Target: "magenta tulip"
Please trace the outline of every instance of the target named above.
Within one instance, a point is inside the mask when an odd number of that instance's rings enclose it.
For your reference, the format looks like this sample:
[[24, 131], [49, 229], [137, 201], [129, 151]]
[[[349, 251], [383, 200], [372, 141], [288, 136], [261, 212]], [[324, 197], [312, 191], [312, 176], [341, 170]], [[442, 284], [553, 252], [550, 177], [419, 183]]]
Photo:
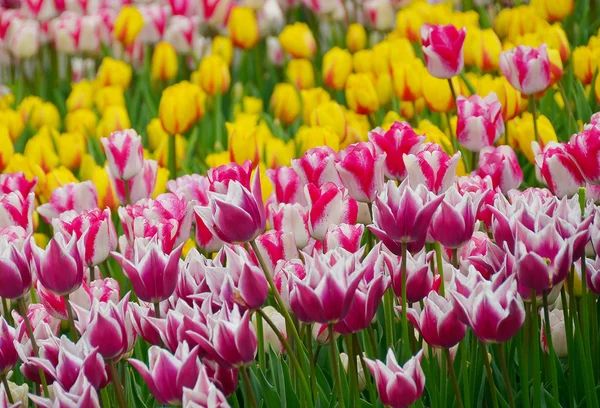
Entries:
[[239, 183], [248, 190], [251, 190], [251, 185], [252, 163], [250, 160], [246, 160], [241, 166], [234, 162], [208, 170], [207, 175], [209, 183], [209, 190], [215, 192], [222, 193], [226, 193], [230, 182], [235, 181]]
[[513, 87], [525, 95], [531, 95], [545, 90], [550, 85], [550, 63], [547, 51], [547, 44], [542, 44], [537, 49], [524, 45], [520, 45], [515, 48], [505, 51], [500, 54], [500, 68], [503, 74]]
[[4, 317], [0, 317], [0, 376], [5, 376], [14, 366], [17, 363], [18, 355], [14, 345], [16, 332], [14, 328], [8, 325]]
[[445, 79], [451, 78], [462, 72], [464, 65], [464, 55], [463, 48], [466, 35], [466, 28], [458, 29], [452, 25], [439, 25], [423, 24], [420, 30], [423, 52], [428, 71], [434, 77]]
[[85, 376], [79, 376], [72, 388], [66, 390], [56, 381], [52, 386], [52, 391], [54, 396], [53, 400], [30, 394], [29, 397], [38, 407], [45, 408], [68, 407], [74, 407], [81, 408], [88, 407], [93, 408], [100, 407], [100, 402], [98, 394], [92, 385]]
[[132, 179], [141, 172], [144, 164], [143, 148], [142, 139], [135, 130], [131, 129], [112, 132], [108, 138], [101, 138], [101, 142], [104, 148], [107, 158], [110, 170], [114, 178], [127, 181]]
[[483, 148], [494, 145], [504, 132], [504, 122], [502, 116], [502, 107], [495, 93], [492, 92], [483, 98], [476, 94], [468, 98], [461, 95], [457, 97], [457, 114], [458, 118], [457, 123], [456, 134], [458, 142], [467, 149], [473, 152], [480, 152]]
[[435, 194], [443, 194], [453, 184], [456, 177], [456, 169], [462, 153], [458, 152], [451, 157], [446, 153], [437, 145], [423, 145], [423, 149], [415, 154], [404, 155], [403, 159], [407, 170], [409, 183], [412, 188], [416, 189], [419, 184], [422, 184]]
[[27, 197], [29, 193], [34, 192], [38, 181], [37, 177], [34, 177], [30, 180], [28, 180], [23, 172], [17, 172], [13, 173], [5, 173], [0, 175], [0, 194], [8, 194], [11, 192], [16, 191], [20, 192], [23, 197]]
[[[151, 197], [154, 191], [157, 177], [158, 165], [156, 161], [152, 160], [145, 160], [141, 171], [132, 178], [128, 180], [122, 180], [113, 175], [112, 170], [108, 167], [108, 173], [113, 185], [115, 193], [119, 203], [124, 204], [135, 203], [143, 199]], [[127, 182], [128, 188], [124, 187]]]
[[83, 211], [93, 209], [98, 207], [98, 194], [95, 185], [90, 181], [78, 183], [70, 183], [53, 190], [49, 202], [41, 205], [37, 209], [38, 212], [47, 223], [51, 223], [53, 218], [57, 218], [64, 212], [73, 210], [79, 214]]
[[292, 160], [292, 167], [296, 172], [303, 184], [307, 184], [311, 183], [319, 187], [328, 182], [331, 182], [338, 186], [342, 186], [342, 182], [334, 164], [339, 160], [336, 152], [328, 146], [321, 146], [308, 150], [301, 158]]
[[566, 146], [566, 150], [572, 157], [586, 181], [595, 185], [600, 184], [600, 164], [598, 164], [598, 158], [600, 154], [600, 127], [597, 125], [586, 125], [582, 131], [577, 134], [572, 135], [569, 142]]
[[308, 223], [308, 212], [306, 208], [299, 204], [285, 204], [281, 203], [279, 204], [271, 203], [268, 208], [268, 217], [269, 225], [275, 230], [292, 234], [297, 248], [302, 249], [306, 246], [310, 237]]
[[363, 224], [358, 224], [352, 225], [343, 223], [338, 225], [330, 225], [326, 232], [324, 242], [324, 252], [340, 247], [350, 252], [355, 253], [359, 251], [365, 227]]
[[268, 169], [266, 172], [267, 176], [274, 188], [276, 203], [293, 204], [297, 203], [302, 205], [306, 205], [306, 199], [304, 195], [303, 184], [300, 178], [294, 169], [290, 167], [282, 166], [276, 169]]
[[20, 226], [29, 233], [33, 233], [33, 223], [32, 216], [34, 208], [35, 196], [33, 192], [26, 196], [22, 196], [20, 192], [16, 191], [4, 195], [0, 195], [0, 227]]
[[349, 146], [342, 150], [338, 153], [340, 161], [336, 162], [335, 166], [342, 181], [343, 185], [347, 188], [349, 196], [360, 202], [364, 202], [369, 203], [374, 201], [376, 195], [383, 189], [384, 181], [384, 169], [386, 153], [378, 154], [374, 145], [369, 142], [360, 142]]
[[[29, 264], [26, 256], [23, 252], [25, 237], [19, 238], [12, 240], [8, 234], [7, 228], [0, 228], [1, 237], [0, 238], [0, 297], [8, 299], [18, 299], [25, 295], [30, 289], [32, 282], [32, 277]], [[25, 235], [25, 231], [19, 227], [20, 231]]]
[[257, 237], [255, 242], [260, 255], [266, 264], [269, 273], [272, 275], [278, 262], [282, 260], [286, 261], [296, 258], [299, 256], [294, 237], [292, 233], [280, 231], [269, 231]]
[[478, 168], [470, 174], [477, 175], [483, 178], [490, 175], [494, 188], [499, 187], [505, 195], [512, 189], [517, 189], [523, 181], [523, 173], [514, 150], [509, 145], [503, 145], [498, 147], [488, 146], [480, 150]]
[[197, 380], [193, 388], [187, 387], [183, 387], [183, 407], [216, 408], [228, 408], [230, 407], [223, 392], [210, 380], [205, 367], [201, 367]]
[[560, 197], [577, 193], [580, 187], [585, 187], [585, 180], [580, 170], [580, 166], [569, 153], [569, 149], [567, 144], [553, 142], [549, 142], [545, 147], [542, 153], [537, 155], [535, 159], [537, 165], [540, 169], [543, 178], [553, 193]]
[[[430, 271], [430, 262], [433, 256], [433, 252], [428, 253], [422, 251], [413, 257], [410, 253], [407, 253], [406, 264], [406, 301], [412, 303], [418, 302], [424, 299], [430, 291], [434, 289], [434, 277]], [[391, 255], [384, 253], [385, 264], [392, 281], [392, 288], [397, 297], [402, 297], [402, 266], [401, 257]]]
[[358, 204], [353, 198], [349, 197], [347, 190], [341, 186], [341, 188], [330, 182], [326, 182], [320, 188], [313, 184], [308, 184], [305, 188], [305, 192], [309, 207], [308, 223], [311, 236], [316, 239], [322, 241], [325, 237], [326, 232], [329, 226], [343, 223], [354, 224], [358, 217]]

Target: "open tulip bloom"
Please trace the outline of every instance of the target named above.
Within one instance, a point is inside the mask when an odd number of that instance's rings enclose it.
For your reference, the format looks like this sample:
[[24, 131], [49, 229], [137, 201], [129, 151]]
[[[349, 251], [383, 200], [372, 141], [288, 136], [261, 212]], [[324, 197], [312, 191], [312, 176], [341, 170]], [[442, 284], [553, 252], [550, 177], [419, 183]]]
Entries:
[[0, 3], [0, 237], [0, 407], [72, 408], [180, 406], [185, 408], [336, 407], [600, 407], [600, 315], [600, 81], [596, 79], [600, 57], [600, 36], [594, 31], [600, 8], [583, 0], [477, 1], [474, 8], [468, 2], [357, 0], [5, 0]]

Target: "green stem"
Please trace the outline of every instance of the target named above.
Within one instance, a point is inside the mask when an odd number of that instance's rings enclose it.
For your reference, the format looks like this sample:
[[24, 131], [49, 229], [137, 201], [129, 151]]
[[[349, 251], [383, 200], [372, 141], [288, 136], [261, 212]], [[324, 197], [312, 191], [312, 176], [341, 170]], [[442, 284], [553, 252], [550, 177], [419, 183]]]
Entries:
[[215, 143], [213, 147], [218, 151], [221, 151], [221, 149], [226, 149], [222, 139], [222, 135], [221, 112], [221, 101], [222, 97], [220, 93], [217, 93], [214, 97], [213, 103], [214, 102], [213, 106], [215, 133]]
[[543, 148], [543, 145], [540, 138], [538, 130], [537, 119], [537, 112], [534, 94], [529, 96], [529, 101], [530, 109], [532, 114], [534, 127], [534, 131], [535, 139], [541, 148]]
[[[563, 285], [560, 292], [565, 324], [566, 339], [567, 343], [568, 359], [568, 366], [574, 368], [573, 354], [573, 323], [571, 317], [571, 311], [569, 310], [568, 303], [566, 297], [566, 293], [564, 285]], [[568, 388], [569, 400], [568, 406], [576, 405], [573, 393], [576, 391], [575, 377], [574, 373], [570, 371], [568, 374], [568, 380], [569, 384]]]
[[545, 321], [546, 340], [548, 349], [551, 376], [553, 383], [552, 392], [553, 390], [554, 404], [557, 407], [559, 407], [558, 381], [555, 359], [555, 353], [552, 338], [551, 331], [551, 327], [548, 306], [548, 299], [547, 292], [545, 289], [542, 294], [543, 298], [543, 305]]
[[393, 319], [394, 311], [394, 294], [391, 286], [384, 295], [384, 306], [385, 328], [386, 341], [388, 347], [394, 347], [395, 342], [394, 329]]
[[[446, 112], [447, 122], [448, 120], [448, 126], [454, 150], [455, 153], [459, 150], [457, 138], [452, 129], [449, 112]], [[448, 78], [448, 82], [451, 92], [455, 107], [457, 108], [456, 102], [457, 98], [456, 92], [453, 85], [452, 80], [451, 78]]]
[[350, 378], [350, 385], [351, 393], [353, 397], [352, 402], [354, 403], [350, 406], [356, 407], [359, 406], [359, 399], [358, 376], [358, 370], [356, 362], [356, 358], [351, 335], [346, 335], [344, 341], [345, 339], [348, 355], [348, 368], [347, 373]]
[[89, 268], [90, 282], [93, 282], [95, 279], [95, 270], [94, 266], [92, 266], [90, 267]]
[[258, 352], [259, 366], [262, 370], [266, 370], [266, 364], [264, 338], [263, 319], [260, 313], [257, 313], [256, 316], [257, 329], [258, 343]]
[[312, 327], [310, 324], [306, 333], [307, 335], [307, 345], [309, 358], [310, 368], [310, 388], [309, 398], [312, 402], [317, 393], [315, 367], [315, 354], [313, 353], [312, 334]]
[[10, 312], [10, 299], [0, 298], [0, 300], [2, 303], [3, 310], [3, 314], [8, 324], [12, 326], [12, 318]]
[[442, 254], [441, 245], [439, 242], [435, 242], [434, 247], [435, 247], [437, 266], [438, 273], [440, 276], [441, 281], [440, 290], [440, 294], [441, 296], [445, 296], [445, 283], [444, 279], [443, 262]]
[[329, 336], [331, 353], [331, 357], [332, 369], [335, 381], [335, 385], [336, 391], [338, 395], [338, 402], [340, 407], [344, 408], [344, 397], [343, 392], [341, 386], [341, 382], [339, 373], [338, 362], [339, 357], [336, 343], [334, 335], [333, 323], [328, 325], [329, 332]]
[[156, 302], [152, 305], [154, 305], [155, 318], [159, 319], [161, 318], [160, 309], [160, 303], [158, 302]]
[[370, 357], [374, 359], [377, 358], [378, 353], [377, 344], [374, 333], [373, 327], [370, 324], [367, 329], [367, 332], [369, 340], [370, 345], [372, 349], [372, 354]]
[[176, 135], [169, 135], [168, 138], [169, 142], [168, 143], [168, 159], [169, 179], [173, 179], [177, 178], [177, 165], [176, 142]]
[[541, 408], [541, 383], [540, 360], [539, 352], [540, 346], [539, 347], [538, 328], [537, 303], [537, 295], [535, 290], [531, 290], [531, 298], [532, 296], [530, 312], [531, 317], [530, 338], [531, 350], [533, 358], [533, 402], [535, 408]]
[[505, 385], [508, 401], [510, 408], [515, 408], [515, 404], [513, 396], [511, 384], [508, 373], [505, 356], [503, 344], [500, 343], [496, 344], [500, 360], [502, 373], [503, 378]]
[[448, 368], [448, 372], [450, 375], [456, 398], [457, 404], [459, 408], [463, 408], [464, 407], [460, 392], [460, 390], [453, 364], [450, 354], [448, 349], [444, 348], [443, 350], [446, 357], [447, 364]]
[[117, 402], [120, 408], [127, 408], [127, 404], [123, 387], [120, 380], [117, 369], [115, 361], [111, 359], [108, 362], [109, 372], [115, 393], [116, 394]]
[[471, 396], [469, 374], [469, 370], [467, 360], [467, 356], [469, 349], [466, 342], [462, 342], [460, 346], [462, 348], [461, 353], [461, 374], [463, 377], [463, 382], [465, 405], [468, 408], [470, 408], [471, 404]]
[[251, 384], [247, 371], [247, 367], [245, 366], [240, 367], [240, 371], [242, 375], [243, 381], [245, 384], [247, 397], [251, 400], [249, 405], [253, 407], [254, 408], [258, 408], [258, 406], [256, 398], [253, 390]]
[[408, 251], [406, 242], [401, 242], [401, 252], [402, 256], [401, 261], [401, 267], [402, 297], [401, 301], [402, 311], [402, 328], [403, 332], [402, 336], [403, 340], [403, 347], [406, 354], [407, 359], [411, 356], [411, 351], [409, 341], [408, 329], [407, 308], [407, 287], [407, 255]]
[[[17, 301], [22, 316], [25, 324], [26, 328], [31, 344], [34, 357], [39, 357], [39, 350], [27, 312], [27, 307], [25, 301], [23, 297], [20, 297]], [[45, 373], [41, 368], [38, 368], [38, 371], [42, 385], [43, 390], [45, 396], [49, 396], [48, 386], [46, 378]]]
[[123, 181], [125, 193], [125, 203], [123, 204], [127, 205], [130, 204], [130, 180], [125, 180]]
[[75, 342], [77, 341], [79, 337], [75, 327], [74, 320], [73, 312], [69, 301], [69, 296], [68, 294], [63, 296], [64, 301], [65, 303], [69, 325], [70, 333], [72, 338]]
[[5, 389], [8, 401], [10, 404], [14, 404], [14, 400], [7, 380], [6, 375], [1, 375], [0, 377]]
[[487, 350], [486, 345], [483, 341], [480, 340], [480, 347], [486, 372], [486, 374], [490, 388], [490, 392], [492, 396], [492, 402], [494, 408], [498, 408], [498, 403], [495, 385], [492, 372]]
[[452, 257], [451, 261], [453, 266], [457, 269], [459, 268], [458, 255], [458, 250], [457, 248], [453, 248], [452, 251]]
[[[568, 130], [570, 135], [572, 132], [577, 133], [577, 127], [576, 122], [570, 102], [565, 88], [562, 80], [557, 82], [558, 89], [564, 102], [566, 112], [568, 116]], [[572, 131], [571, 127], [572, 123], [575, 127]]]

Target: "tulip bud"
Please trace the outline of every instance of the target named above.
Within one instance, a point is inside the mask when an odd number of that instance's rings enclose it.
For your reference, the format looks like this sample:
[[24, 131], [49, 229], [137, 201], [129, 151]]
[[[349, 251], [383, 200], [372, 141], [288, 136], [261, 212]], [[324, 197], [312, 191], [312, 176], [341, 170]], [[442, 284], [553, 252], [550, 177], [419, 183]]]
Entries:
[[300, 90], [314, 88], [315, 80], [314, 68], [310, 60], [306, 59], [294, 59], [289, 61], [286, 70], [286, 76], [288, 80]]
[[376, 194], [383, 189], [384, 181], [384, 169], [386, 154], [377, 154], [375, 147], [372, 143], [366, 142], [362, 142], [349, 146], [339, 153], [340, 161], [335, 164], [337, 170], [344, 185], [348, 190], [349, 195], [356, 200], [368, 203], [374, 201]]
[[395, 96], [402, 101], [410, 101], [414, 102], [422, 96], [422, 82], [424, 71], [424, 66], [422, 60], [415, 58], [407, 62], [397, 63], [392, 64], [392, 76], [394, 87]]
[[510, 146], [504, 145], [496, 147], [491, 146], [485, 147], [481, 150], [478, 163], [478, 168], [474, 170], [472, 174], [477, 175], [483, 178], [487, 176], [491, 178], [494, 188], [499, 187], [505, 195], [512, 189], [518, 189], [523, 181], [523, 173], [514, 150]]
[[212, 96], [218, 93], [221, 94], [225, 93], [229, 88], [231, 80], [229, 68], [225, 60], [217, 55], [203, 57], [198, 70], [198, 82], [196, 82], [207, 94]]
[[177, 55], [171, 44], [163, 41], [163, 42], [158, 43], [153, 52], [151, 66], [152, 77], [157, 80], [166, 81], [172, 80], [177, 75], [178, 69]]
[[456, 169], [462, 153], [458, 152], [451, 157], [440, 148], [432, 151], [422, 150], [414, 155], [404, 155], [403, 158], [408, 174], [408, 179], [412, 188], [416, 189], [419, 184], [424, 184], [428, 189], [436, 194], [440, 194], [446, 191], [453, 183], [456, 173]]
[[590, 183], [595, 184], [600, 184], [600, 167], [596, 161], [589, 159], [597, 156], [600, 152], [600, 127], [587, 125], [580, 133], [571, 136], [569, 143], [565, 146], [567, 151], [579, 168], [583, 177]]
[[[39, 22], [35, 20], [23, 20], [19, 19], [12, 22], [10, 26], [11, 32], [9, 49], [14, 56], [20, 59], [27, 59], [36, 55], [39, 51], [41, 32]], [[45, 3], [50, 3], [50, 1], [46, 0]]]
[[378, 31], [388, 31], [393, 27], [394, 21], [394, 12], [390, 0], [365, 0], [363, 6], [364, 13], [371, 27]]
[[369, 114], [375, 112], [379, 109], [379, 99], [374, 85], [370, 78], [367, 74], [350, 74], [346, 83], [346, 90], [345, 94], [347, 103], [350, 109], [359, 114]]
[[300, 113], [300, 100], [297, 89], [292, 84], [280, 83], [275, 86], [271, 98], [270, 105], [273, 110], [274, 116], [288, 126], [292, 124], [298, 117]]
[[163, 127], [166, 132], [171, 135], [182, 134], [186, 132], [193, 124], [204, 113], [203, 100], [200, 89], [196, 86], [186, 81], [182, 81], [165, 89], [161, 96], [159, 107], [159, 117]]
[[107, 137], [114, 132], [131, 128], [131, 124], [129, 119], [128, 112], [124, 106], [108, 106], [104, 112], [101, 119], [98, 123], [96, 130], [96, 135], [98, 138]]
[[545, 147], [542, 153], [537, 155], [535, 159], [536, 165], [540, 168], [542, 176], [554, 194], [560, 197], [577, 193], [580, 187], [585, 186], [585, 181], [578, 164], [568, 153], [569, 150], [566, 144], [559, 144], [555, 142], [550, 142]]
[[316, 51], [316, 42], [310, 29], [306, 23], [297, 22], [286, 26], [279, 35], [279, 40], [284, 50], [293, 56], [293, 58], [311, 58]]
[[114, 38], [125, 46], [129, 46], [134, 42], [144, 25], [144, 19], [141, 13], [134, 6], [124, 6], [121, 10], [114, 23], [113, 34]]
[[529, 95], [545, 90], [548, 86], [550, 82], [550, 63], [546, 45], [544, 43], [536, 49], [525, 46], [519, 46], [511, 50], [503, 52], [500, 57], [500, 67], [504, 75], [513, 87], [524, 94]]
[[311, 123], [312, 118], [311, 117], [313, 111], [319, 106], [331, 100], [329, 93], [322, 88], [313, 88], [311, 89], [301, 90], [300, 93], [302, 101], [303, 115], [303, 122], [306, 124]]
[[[155, 160], [145, 160], [141, 171], [133, 178], [127, 181], [120, 180], [114, 177], [110, 168], [107, 169], [111, 181], [117, 198], [120, 203], [123, 204], [135, 203], [142, 199], [151, 197], [157, 184], [157, 176], [158, 166]], [[126, 196], [125, 182], [128, 182], [129, 197]]]
[[365, 28], [360, 24], [354, 23], [349, 25], [348, 30], [346, 34], [346, 46], [351, 53], [354, 53], [361, 50], [365, 48], [367, 44], [367, 36]]
[[352, 71], [352, 56], [348, 51], [340, 49], [339, 47], [334, 47], [327, 52], [323, 57], [323, 65], [322, 69], [323, 80], [326, 85], [334, 90], [338, 91], [344, 89], [347, 80]]
[[259, 39], [259, 30], [257, 20], [253, 10], [249, 8], [236, 6], [232, 8], [228, 21], [229, 36], [231, 37], [233, 44], [237, 47], [244, 49], [249, 49], [255, 46]]
[[120, 180], [130, 180], [142, 171], [144, 161], [142, 140], [135, 130], [130, 129], [125, 131], [118, 131], [111, 134], [109, 138], [102, 138], [101, 141], [104, 147], [107, 158], [112, 175]]
[[464, 62], [463, 47], [466, 35], [466, 28], [458, 30], [452, 25], [445, 26], [424, 24], [421, 29], [421, 33], [422, 47], [428, 71], [433, 76], [437, 78], [447, 79], [455, 76], [463, 70]]
[[458, 122], [456, 129], [456, 136], [460, 144], [469, 150], [477, 152], [487, 146], [493, 145], [500, 137], [504, 131], [504, 123], [501, 116], [501, 106], [495, 94], [492, 93], [483, 98], [478, 95], [474, 95], [467, 99], [462, 96], [458, 96], [456, 101], [457, 107]]
[[0, 316], [0, 376], [5, 376], [14, 366], [18, 360], [18, 356], [14, 344], [16, 334], [15, 329], [8, 325], [4, 317]]
[[[552, 344], [557, 357], [560, 358], [565, 358], [568, 356], [568, 352], [566, 338], [566, 330], [563, 310], [555, 309], [549, 312], [550, 324], [550, 331], [552, 338]], [[547, 354], [549, 352], [545, 324], [545, 318], [543, 313], [541, 313], [542, 329], [540, 335], [540, 340], [542, 348]]]

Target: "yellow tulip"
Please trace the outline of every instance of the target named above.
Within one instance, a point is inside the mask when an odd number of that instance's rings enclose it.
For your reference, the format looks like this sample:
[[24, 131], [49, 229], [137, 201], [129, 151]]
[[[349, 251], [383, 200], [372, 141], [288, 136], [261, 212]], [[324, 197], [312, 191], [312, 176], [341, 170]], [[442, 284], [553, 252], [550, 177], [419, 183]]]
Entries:
[[[528, 112], [524, 112], [521, 117], [513, 120], [515, 127], [513, 132], [509, 132], [510, 142], [513, 148], [520, 150], [532, 164], [534, 161], [534, 154], [532, 150], [531, 144], [535, 139], [535, 135], [532, 115]], [[550, 120], [545, 115], [539, 115], [537, 118], [537, 125], [540, 138], [544, 145], [551, 141], [557, 141], [557, 136]]]
[[303, 116], [303, 121], [305, 124], [309, 124], [313, 110], [318, 106], [331, 100], [330, 94], [322, 88], [319, 87], [306, 90], [301, 90], [300, 93], [302, 102]]
[[118, 86], [113, 85], [100, 88], [95, 94], [94, 99], [94, 103], [98, 112], [102, 115], [107, 107], [112, 106], [120, 106], [124, 107], [126, 106], [124, 94], [123, 89]]
[[13, 108], [15, 100], [14, 94], [12, 94], [9, 90], [9, 93], [5, 93], [0, 95], [0, 111], [7, 110], [9, 110]]
[[233, 58], [233, 44], [231, 38], [222, 36], [217, 36], [212, 40], [211, 47], [211, 55], [217, 55], [221, 56], [227, 65], [231, 65]]
[[79, 133], [65, 133], [58, 137], [56, 143], [58, 151], [58, 155], [61, 163], [70, 170], [80, 167], [83, 155], [86, 151], [86, 137]]
[[[448, 112], [454, 108], [454, 100], [447, 80], [436, 78], [427, 73], [424, 73], [423, 84], [423, 96], [429, 109], [435, 112]], [[460, 94], [460, 82], [455, 76], [452, 80], [454, 89], [457, 95]]]
[[414, 129], [417, 134], [422, 134], [426, 136], [426, 142], [435, 143], [441, 146], [444, 151], [449, 154], [454, 154], [454, 151], [451, 140], [445, 132], [435, 125], [428, 120], [422, 120], [418, 123], [418, 127]]
[[94, 136], [96, 131], [97, 120], [97, 116], [92, 110], [88, 109], [79, 109], [74, 111], [67, 114], [65, 118], [65, 123], [66, 131], [70, 133], [79, 133], [85, 136]]
[[314, 87], [315, 81], [314, 70], [311, 61], [307, 59], [294, 59], [289, 61], [286, 69], [286, 75], [289, 81], [296, 86], [297, 89], [308, 89]]
[[17, 108], [17, 110], [22, 117], [24, 123], [25, 122], [29, 121], [35, 110], [37, 110], [45, 102], [40, 97], [36, 96], [27, 96], [21, 101]]
[[514, 12], [512, 8], [502, 8], [494, 20], [493, 28], [500, 38], [504, 38], [508, 36], [508, 28], [511, 19]]
[[388, 130], [392, 127], [391, 126], [393, 123], [403, 121], [403, 118], [395, 111], [388, 111], [384, 117], [383, 122], [381, 126], [384, 130]]
[[330, 101], [318, 105], [312, 112], [310, 120], [310, 126], [329, 127], [339, 136], [340, 143], [344, 142], [347, 136], [347, 123], [344, 111], [341, 105], [334, 101]]
[[70, 170], [63, 166], [56, 167], [46, 174], [46, 183], [45, 188], [42, 195], [46, 200], [50, 199], [52, 191], [59, 187], [63, 186], [70, 183], [74, 183], [79, 181]]
[[79, 109], [92, 109], [92, 103], [93, 87], [91, 82], [87, 80], [82, 80], [77, 83], [73, 83], [72, 86], [71, 91], [66, 101], [66, 107], [68, 112], [72, 112]]
[[323, 57], [322, 75], [324, 83], [329, 87], [337, 91], [344, 89], [346, 81], [352, 70], [352, 56], [349, 51], [336, 47], [332, 47]]
[[595, 72], [599, 64], [598, 58], [600, 55], [600, 51], [596, 50], [593, 50], [586, 46], [579, 46], [574, 49], [572, 55], [572, 63], [575, 75], [585, 86], [591, 83]]
[[556, 84], [561, 78], [563, 74], [563, 66], [561, 58], [558, 50], [551, 48], [547, 49], [550, 65], [550, 82], [549, 86]]
[[24, 129], [25, 124], [22, 115], [16, 111], [12, 110], [4, 110], [0, 112], [0, 124], [6, 126], [10, 137], [13, 142], [17, 140], [21, 135]]
[[178, 58], [174, 48], [169, 42], [162, 41], [157, 44], [152, 54], [151, 67], [152, 78], [156, 80], [165, 81], [170, 81], [176, 77], [178, 70]]
[[354, 53], [365, 48], [367, 43], [367, 34], [365, 29], [362, 25], [357, 23], [354, 23], [349, 25], [346, 35], [346, 46], [350, 52]]
[[403, 101], [415, 101], [422, 96], [422, 79], [425, 72], [425, 67], [422, 61], [417, 58], [415, 58], [404, 63], [394, 63], [392, 67], [392, 75], [394, 91], [397, 98]]
[[251, 8], [236, 6], [232, 8], [228, 21], [228, 27], [229, 35], [234, 45], [239, 48], [246, 49], [250, 49], [256, 45], [259, 39], [259, 31], [258, 24], [255, 13]]
[[260, 160], [260, 153], [257, 138], [257, 128], [256, 124], [252, 125], [246, 121], [237, 121], [233, 123], [226, 121], [226, 128], [228, 133], [230, 160], [239, 164], [243, 164], [247, 160], [251, 160], [256, 167]]
[[331, 128], [327, 127], [313, 126], [314, 127], [302, 126], [298, 131], [295, 137], [296, 142], [300, 148], [300, 155], [312, 148], [322, 146], [330, 146], [333, 150], [338, 151], [340, 147], [339, 137]]
[[351, 74], [348, 79], [345, 92], [347, 105], [350, 109], [359, 114], [369, 114], [375, 112], [379, 109], [379, 101], [377, 92], [373, 83], [367, 74]]
[[502, 44], [496, 33], [491, 29], [481, 30], [482, 39], [481, 44], [481, 53], [477, 57], [476, 63], [478, 68], [483, 71], [499, 71], [499, 57], [502, 50]]
[[231, 81], [229, 68], [227, 63], [220, 55], [211, 55], [203, 58], [200, 63], [196, 80], [191, 80], [201, 87], [204, 92], [211, 96], [225, 93], [229, 88]]
[[24, 155], [38, 165], [47, 173], [58, 166], [60, 160], [54, 148], [54, 144], [53, 139], [56, 137], [48, 132], [41, 131], [30, 139], [27, 142], [24, 149]]
[[299, 116], [301, 107], [298, 91], [293, 85], [286, 83], [280, 83], [275, 86], [270, 102], [270, 106], [275, 117], [280, 120], [283, 124], [288, 125], [292, 124]]
[[292, 158], [295, 158], [296, 148], [294, 140], [291, 140], [286, 143], [282, 139], [272, 138], [265, 146], [265, 168], [276, 168], [280, 166], [290, 166]]
[[181, 134], [186, 132], [198, 118], [198, 109], [197, 94], [201, 92], [200, 88], [186, 81], [167, 87], [162, 94], [159, 106], [159, 116], [164, 130], [170, 135]]
[[533, 33], [547, 26], [548, 23], [537, 14], [535, 8], [528, 6], [522, 6], [512, 9], [513, 13], [508, 23], [507, 36], [510, 41], [515, 42], [518, 37], [528, 33]]
[[533, 0], [531, 3], [532, 7], [535, 7], [541, 17], [551, 22], [556, 21], [562, 21], [566, 17], [572, 13], [574, 9], [574, 0]]
[[312, 32], [306, 23], [297, 22], [286, 26], [279, 35], [279, 40], [283, 49], [293, 56], [293, 58], [310, 58], [316, 53], [316, 43]]
[[598, 80], [596, 80], [594, 84], [594, 94], [596, 98], [596, 99], [600, 104], [600, 81]]
[[245, 113], [258, 115], [263, 112], [263, 101], [261, 98], [249, 96], [245, 96], [242, 98], [242, 102], [243, 112]]
[[555, 23], [547, 28], [538, 32], [538, 36], [541, 43], [546, 43], [549, 48], [553, 48], [557, 50], [560, 54], [561, 59], [563, 63], [569, 60], [571, 49], [568, 39], [564, 30], [560, 23]]
[[99, 122], [96, 131], [96, 138], [109, 137], [112, 132], [131, 128], [131, 125], [127, 110], [121, 106], [111, 106], [106, 109]]
[[33, 236], [36, 245], [44, 250], [49, 242], [49, 238], [46, 234], [40, 233], [34, 233]]
[[416, 57], [411, 44], [407, 38], [399, 38], [392, 40], [387, 40], [377, 44], [373, 48], [373, 69], [376, 74], [380, 74], [384, 72], [390, 72], [394, 63], [406, 61]]
[[3, 125], [0, 125], [0, 171], [5, 169], [10, 161], [14, 153], [13, 143], [10, 137], [9, 132], [7, 127]]
[[396, 25], [395, 32], [399, 34], [401, 37], [406, 38], [413, 43], [417, 43], [421, 41], [420, 30], [420, 26], [424, 23], [422, 15], [415, 7], [410, 7], [399, 10], [396, 16]]
[[[156, 160], [159, 166], [163, 167], [167, 167], [168, 163], [168, 159], [169, 147], [168, 138], [173, 136], [166, 136], [162, 141], [160, 145], [156, 149], [153, 156], [154, 160]], [[180, 170], [182, 168], [182, 164], [186, 158], [187, 144], [187, 140], [183, 136], [179, 134], [175, 136], [176, 150], [177, 161], [176, 159], [177, 170]]]
[[98, 165], [93, 157], [89, 153], [84, 153], [82, 157], [78, 175], [80, 180], [83, 181], [91, 180], [95, 169]]
[[60, 127], [60, 114], [56, 106], [49, 102], [44, 102], [37, 108], [32, 111], [29, 122], [33, 128], [38, 129], [44, 126], [48, 126], [57, 129]]
[[391, 74], [387, 73], [381, 73], [377, 78], [375, 84], [380, 106], [385, 106], [391, 103], [394, 90]]
[[166, 185], [169, 179], [169, 170], [163, 167], [158, 167], [157, 172], [156, 182], [154, 190], [152, 194], [152, 198], [156, 198], [157, 196], [166, 192]]
[[215, 168], [225, 164], [229, 164], [231, 162], [229, 150], [217, 153], [211, 153], [207, 155], [205, 161], [208, 167]]
[[340, 148], [344, 148], [351, 144], [359, 142], [367, 141], [368, 133], [371, 129], [371, 127], [367, 115], [358, 114], [350, 110], [345, 110], [345, 116], [347, 121], [348, 127], [348, 135], [342, 144], [340, 142]]
[[144, 18], [140, 11], [136, 7], [127, 5], [120, 9], [121, 10], [114, 23], [113, 30], [113, 35], [115, 39], [127, 47], [134, 42], [144, 26]]
[[131, 81], [132, 75], [132, 66], [123, 61], [117, 60], [109, 57], [104, 57], [95, 78], [94, 85], [97, 88], [114, 85], [118, 86], [125, 90], [127, 89]]
[[107, 171], [105, 167], [96, 165], [93, 169], [92, 174], [90, 179], [97, 189], [98, 195], [98, 208], [109, 208], [114, 211], [118, 208], [119, 204]]
[[400, 114], [404, 117], [408, 119], [413, 119], [417, 115], [421, 115], [424, 110], [426, 106], [426, 103], [423, 97], [422, 97], [413, 102], [409, 102], [403, 101], [400, 104]]
[[190, 238], [184, 243], [182, 251], [182, 257], [185, 259], [190, 251], [193, 249], [197, 249], [195, 242], [196, 241]]
[[373, 60], [374, 54], [372, 50], [363, 50], [356, 52], [353, 56], [353, 66], [354, 72], [359, 73], [369, 73], [373, 72]]
[[27, 180], [32, 181], [34, 177], [38, 179], [35, 191], [36, 195], [40, 195], [45, 185], [46, 176], [44, 170], [36, 163], [30, 159], [19, 153], [15, 153], [4, 170], [5, 173], [23, 172]]
[[164, 142], [162, 141], [168, 140], [168, 134], [162, 126], [161, 120], [158, 118], [153, 118], [147, 126], [146, 128], [146, 132], [148, 136], [148, 139], [150, 150], [154, 151]]

